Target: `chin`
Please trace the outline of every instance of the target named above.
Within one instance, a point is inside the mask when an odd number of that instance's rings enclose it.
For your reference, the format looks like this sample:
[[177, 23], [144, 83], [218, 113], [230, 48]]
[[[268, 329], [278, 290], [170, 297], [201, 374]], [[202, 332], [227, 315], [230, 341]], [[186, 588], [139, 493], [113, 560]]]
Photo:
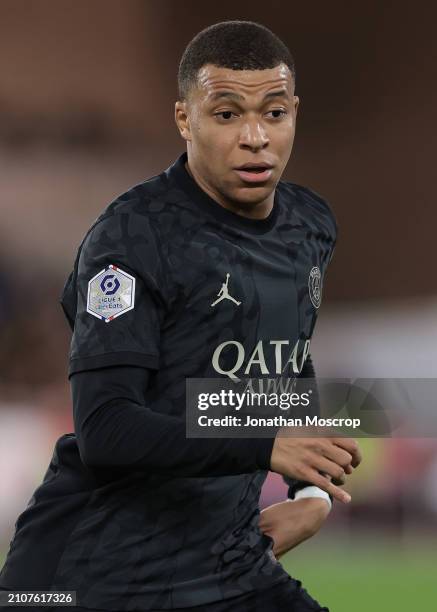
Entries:
[[243, 205], [245, 204], [250, 205], [255, 205], [267, 199], [271, 194], [274, 190], [274, 186], [256, 186], [250, 187], [239, 188], [234, 191], [234, 195], [233, 199]]

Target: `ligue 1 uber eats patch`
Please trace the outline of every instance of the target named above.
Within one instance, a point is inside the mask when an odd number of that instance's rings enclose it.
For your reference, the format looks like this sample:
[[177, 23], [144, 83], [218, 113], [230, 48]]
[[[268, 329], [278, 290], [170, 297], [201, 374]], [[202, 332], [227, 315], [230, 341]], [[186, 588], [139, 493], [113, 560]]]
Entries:
[[93, 277], [88, 283], [87, 306], [87, 312], [104, 321], [107, 323], [134, 308], [135, 292], [135, 278], [114, 265], [111, 264]]

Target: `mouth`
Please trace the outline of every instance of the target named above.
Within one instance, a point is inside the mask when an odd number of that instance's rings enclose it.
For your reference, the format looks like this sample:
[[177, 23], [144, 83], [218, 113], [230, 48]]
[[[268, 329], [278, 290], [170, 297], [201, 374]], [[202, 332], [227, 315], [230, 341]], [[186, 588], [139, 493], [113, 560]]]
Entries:
[[272, 173], [273, 166], [269, 164], [263, 162], [257, 163], [252, 162], [243, 165], [234, 169], [239, 176], [242, 181], [246, 183], [259, 183], [267, 181], [271, 177]]

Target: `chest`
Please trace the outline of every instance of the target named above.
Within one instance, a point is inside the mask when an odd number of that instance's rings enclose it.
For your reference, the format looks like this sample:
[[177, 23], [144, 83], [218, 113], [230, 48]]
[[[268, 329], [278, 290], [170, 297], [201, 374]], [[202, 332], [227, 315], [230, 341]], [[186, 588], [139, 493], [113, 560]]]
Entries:
[[292, 356], [293, 370], [299, 372], [301, 362], [307, 350], [321, 301], [323, 278], [331, 246], [306, 228], [291, 228], [260, 235], [219, 231], [212, 227], [204, 227], [183, 244], [174, 240], [169, 257], [177, 292], [176, 306], [165, 330], [164, 339], [169, 353], [173, 355], [183, 350], [191, 357], [200, 356], [199, 362], [208, 362], [216, 372], [245, 368], [248, 363], [265, 365], [265, 373], [278, 371], [280, 363]]
[[211, 228], [205, 228], [190, 239], [184, 250], [174, 245], [168, 257], [173, 270], [178, 296], [178, 314], [189, 313], [199, 321], [206, 321], [210, 324], [225, 324], [235, 319], [251, 322], [256, 320], [265, 333], [276, 330], [283, 331], [288, 319], [295, 317], [304, 317], [318, 310], [321, 304], [323, 279], [331, 246], [316, 234], [304, 228], [258, 235], [228, 232], [224, 234]]

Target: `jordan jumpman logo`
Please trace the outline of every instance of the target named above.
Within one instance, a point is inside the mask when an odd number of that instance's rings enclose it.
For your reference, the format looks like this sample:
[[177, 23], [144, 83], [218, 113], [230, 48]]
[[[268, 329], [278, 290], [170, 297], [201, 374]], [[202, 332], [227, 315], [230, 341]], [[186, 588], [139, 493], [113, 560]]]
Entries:
[[221, 289], [220, 290], [216, 296], [220, 296], [211, 304], [211, 307], [215, 306], [216, 304], [225, 299], [228, 299], [232, 301], [238, 306], [241, 304], [241, 301], [238, 301], [231, 296], [228, 291], [228, 283], [230, 275], [228, 272], [226, 275], [226, 282], [222, 283]]

